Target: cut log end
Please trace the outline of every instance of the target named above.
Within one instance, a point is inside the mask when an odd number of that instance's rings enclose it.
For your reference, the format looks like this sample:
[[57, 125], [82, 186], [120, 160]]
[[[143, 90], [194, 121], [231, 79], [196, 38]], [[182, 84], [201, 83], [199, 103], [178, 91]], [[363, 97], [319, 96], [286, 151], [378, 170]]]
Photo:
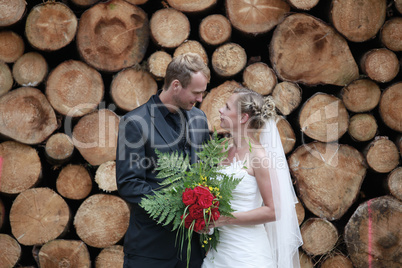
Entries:
[[398, 167], [389, 174], [388, 177], [387, 181], [388, 187], [389, 190], [392, 195], [401, 201], [402, 201], [402, 167]]
[[110, 93], [113, 100], [116, 105], [121, 109], [126, 111], [130, 111], [138, 107], [148, 101], [150, 97], [156, 93], [158, 89], [158, 85], [152, 76], [147, 71], [139, 69], [133, 68], [128, 68], [119, 72], [113, 79], [110, 89]]
[[10, 26], [17, 23], [18, 22], [23, 18], [26, 8], [27, 2], [24, 0], [16, 0], [12, 1], [8, 0], [10, 1], [2, 1], [0, 4], [0, 27], [5, 27]]
[[109, 247], [115, 244], [122, 239], [128, 228], [130, 211], [128, 206], [125, 201], [119, 197], [113, 195], [99, 194], [92, 195], [82, 203], [77, 212], [74, 219], [74, 223], [78, 236], [88, 245], [99, 248]]
[[64, 167], [61, 171], [56, 181], [56, 188], [59, 194], [66, 198], [76, 200], [80, 200], [86, 198], [90, 193], [92, 189], [92, 180], [90, 175], [86, 168], [81, 165], [73, 165], [71, 164]]
[[1, 173], [0, 174], [1, 178], [0, 189], [0, 193], [12, 194], [14, 195], [22, 192], [38, 184], [40, 180], [40, 176], [42, 171], [42, 167], [38, 153], [35, 149], [30, 146], [12, 141], [7, 141], [0, 144], [0, 155], [2, 162], [0, 168]]
[[21, 256], [21, 247], [19, 243], [12, 237], [10, 235], [4, 234], [0, 234], [0, 261], [1, 267], [15, 267]]
[[357, 79], [342, 89], [341, 94], [343, 102], [346, 108], [350, 111], [358, 113], [371, 111], [373, 109], [378, 105], [381, 96], [381, 92], [380, 88], [377, 83], [369, 79]]
[[25, 191], [18, 195], [13, 204], [10, 211], [10, 223], [14, 237], [23, 245], [42, 245], [51, 240], [55, 239], [64, 234], [67, 229], [70, 218], [70, 211], [68, 206], [64, 199], [52, 190], [48, 188], [34, 188]]
[[368, 141], [374, 138], [377, 132], [378, 126], [376, 120], [374, 116], [370, 114], [355, 114], [350, 120], [348, 131], [351, 137], [355, 140], [359, 142]]
[[226, 0], [226, 13], [233, 26], [234, 27], [244, 33], [253, 35], [265, 33], [269, 31], [279, 23], [290, 10], [290, 6], [285, 1], [277, 0], [266, 1], [264, 0], [257, 0], [252, 2], [244, 0]]
[[217, 0], [205, 0], [201, 1], [193, 0], [167, 0], [167, 1], [171, 7], [182, 12], [195, 13], [199, 13], [211, 8], [212, 6], [216, 4]]
[[368, 165], [375, 171], [381, 173], [387, 173], [393, 170], [399, 163], [399, 153], [397, 148], [395, 144], [386, 137], [384, 136], [377, 136], [374, 141], [369, 144], [365, 150], [366, 158]]
[[274, 88], [272, 94], [273, 99], [275, 103], [275, 106], [279, 111], [282, 115], [288, 115], [294, 111], [299, 106], [302, 101], [302, 91], [299, 85], [295, 83], [285, 81], [277, 84]]
[[402, 51], [402, 18], [400, 17], [395, 17], [391, 19], [387, 21], [386, 21], [381, 30], [380, 37], [382, 44], [383, 44], [389, 49], [396, 52], [398, 51]]
[[173, 55], [173, 57], [176, 57], [183, 54], [188, 53], [195, 53], [199, 55], [203, 60], [206, 65], [208, 66], [208, 56], [204, 48], [201, 44], [200, 42], [193, 40], [187, 40], [178, 47], [176, 49]]
[[0, 96], [5, 94], [6, 93], [11, 90], [14, 81], [13, 78], [11, 71], [9, 67], [6, 63], [0, 61]]
[[226, 77], [231, 77], [239, 73], [246, 66], [247, 60], [247, 56], [245, 50], [240, 45], [233, 43], [226, 43], [215, 50], [212, 55], [212, 65], [213, 69], [219, 76]]
[[96, 268], [120, 267], [123, 267], [124, 259], [124, 257], [123, 246], [118, 245], [114, 245], [109, 247], [102, 250], [96, 258], [96, 260], [95, 264]]
[[172, 60], [172, 56], [166, 52], [162, 51], [156, 51], [149, 57], [147, 62], [149, 71], [155, 78], [155, 79], [160, 80], [164, 79], [164, 78], [166, 74], [166, 70], [168, 65]]
[[116, 176], [116, 165], [115, 161], [107, 161], [99, 166], [96, 172], [95, 179], [95, 181], [100, 189], [107, 192], [117, 191]]
[[91, 262], [89, 252], [87, 247], [84, 242], [80, 241], [72, 240], [54, 240], [49, 242], [42, 246], [38, 254], [40, 267], [74, 267], [91, 268]]
[[57, 133], [53, 135], [46, 141], [45, 150], [46, 156], [48, 161], [52, 164], [59, 165], [66, 162], [71, 159], [72, 156], [74, 151], [74, 146], [70, 137], [67, 135], [63, 133]]
[[380, 115], [383, 121], [386, 125], [392, 129], [402, 133], [402, 82], [397, 83], [389, 87], [383, 92], [380, 100], [379, 109]]
[[232, 30], [231, 29], [231, 24], [229, 20], [225, 16], [218, 14], [214, 14], [206, 17], [202, 20], [199, 26], [199, 33], [201, 41], [209, 45], [218, 45], [222, 44], [226, 42], [230, 39]]
[[76, 36], [76, 41], [79, 53], [84, 60], [90, 65], [99, 70], [107, 72], [115, 72], [127, 67], [133, 66], [142, 60], [148, 47], [149, 33], [149, 26], [147, 14], [139, 7], [122, 0], [111, 0], [111, 1], [99, 3], [88, 9], [81, 15]]
[[243, 84], [250, 89], [259, 93], [262, 95], [266, 95], [271, 94], [273, 90], [277, 83], [277, 79], [276, 75], [272, 69], [266, 64], [262, 62], [257, 62], [247, 66], [243, 72]]
[[160, 9], [153, 14], [151, 18], [150, 23], [151, 36], [155, 43], [159, 46], [167, 48], [176, 48], [187, 39], [190, 33], [190, 23], [187, 17], [181, 12], [175, 9], [171, 8], [164, 9]]
[[19, 85], [26, 86], [31, 86], [35, 87], [43, 81], [46, 76], [48, 72], [48, 65], [44, 57], [40, 54], [36, 52], [28, 52], [20, 57], [13, 65], [13, 75], [15, 80]]
[[364, 73], [373, 80], [382, 83], [389, 82], [396, 77], [397, 74], [399, 73], [400, 65], [398, 58], [394, 52], [385, 48], [379, 49], [372, 49], [366, 52], [362, 57], [360, 63], [361, 68]]
[[12, 31], [0, 31], [0, 47], [2, 48], [0, 51], [0, 61], [2, 61], [6, 63], [12, 63], [16, 61], [17, 59], [23, 55], [25, 49], [25, 45], [23, 40], [21, 36], [18, 34]]
[[384, 196], [371, 199], [358, 207], [349, 220], [345, 227], [344, 237], [350, 259], [352, 260], [354, 267], [400, 267], [401, 259], [400, 254], [400, 250], [402, 246], [401, 231], [402, 205], [401, 201], [389, 196]]
[[338, 239], [338, 232], [335, 226], [330, 222], [324, 219], [320, 218], [309, 218], [301, 227], [301, 233], [303, 240], [303, 244], [302, 248], [309, 254], [314, 256], [319, 255], [325, 254], [333, 249]]

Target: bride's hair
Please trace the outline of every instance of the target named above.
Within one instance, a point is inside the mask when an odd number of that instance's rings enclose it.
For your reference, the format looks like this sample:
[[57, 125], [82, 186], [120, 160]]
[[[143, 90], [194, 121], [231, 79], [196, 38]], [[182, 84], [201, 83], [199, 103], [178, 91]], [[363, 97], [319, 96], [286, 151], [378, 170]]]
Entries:
[[242, 87], [237, 89], [233, 92], [238, 94], [237, 100], [239, 107], [241, 113], [245, 113], [249, 115], [250, 119], [249, 123], [249, 127], [255, 129], [261, 129], [264, 125], [267, 120], [271, 118], [276, 116], [275, 104], [271, 96], [264, 97], [260, 94], [247, 88]]

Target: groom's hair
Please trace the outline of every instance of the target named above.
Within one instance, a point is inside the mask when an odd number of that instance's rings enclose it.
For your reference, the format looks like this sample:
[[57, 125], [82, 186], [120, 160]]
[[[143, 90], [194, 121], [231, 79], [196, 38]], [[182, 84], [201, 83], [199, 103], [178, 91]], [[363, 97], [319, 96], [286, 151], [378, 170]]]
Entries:
[[169, 64], [166, 70], [166, 74], [165, 76], [163, 88], [164, 90], [168, 89], [172, 82], [177, 79], [181, 84], [184, 89], [190, 84], [192, 76], [195, 73], [200, 72], [206, 77], [209, 82], [210, 78], [210, 70], [201, 57], [201, 56], [195, 53], [186, 53], [173, 58], [173, 59]]

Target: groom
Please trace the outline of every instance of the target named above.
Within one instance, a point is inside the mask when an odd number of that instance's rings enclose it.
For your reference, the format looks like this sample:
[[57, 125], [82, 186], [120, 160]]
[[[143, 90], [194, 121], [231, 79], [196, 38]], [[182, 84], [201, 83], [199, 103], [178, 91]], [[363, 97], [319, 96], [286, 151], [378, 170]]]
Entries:
[[[210, 138], [205, 114], [193, 105], [201, 101], [210, 78], [210, 71], [198, 54], [188, 53], [174, 58], [167, 68], [162, 91], [150, 98], [148, 102], [123, 116], [120, 122], [116, 161], [116, 176], [118, 191], [121, 197], [131, 204], [131, 212], [129, 226], [125, 236], [124, 247], [124, 268], [173, 268], [186, 267], [186, 247], [181, 252], [180, 245], [176, 245], [176, 232], [172, 232], [171, 227], [159, 225], [138, 205], [145, 194], [152, 194], [158, 187], [161, 180], [156, 178], [155, 166], [157, 162], [156, 148], [162, 152], [172, 152], [176, 151], [189, 155], [192, 163], [196, 162], [196, 152], [201, 149], [201, 145]], [[196, 233], [192, 240], [190, 267], [200, 267], [204, 256]]]

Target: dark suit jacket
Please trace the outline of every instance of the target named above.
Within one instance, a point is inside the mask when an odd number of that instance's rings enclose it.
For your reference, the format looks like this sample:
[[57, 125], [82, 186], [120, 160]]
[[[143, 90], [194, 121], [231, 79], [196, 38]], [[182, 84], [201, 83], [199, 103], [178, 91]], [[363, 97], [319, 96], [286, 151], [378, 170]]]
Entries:
[[[157, 162], [156, 149], [162, 152], [173, 152], [179, 150], [178, 141], [174, 137], [170, 128], [152, 98], [148, 102], [125, 115], [120, 121], [116, 163], [116, 175], [118, 190], [121, 197], [131, 204], [130, 224], [125, 237], [124, 248], [125, 253], [159, 259], [168, 259], [176, 257], [178, 250], [175, 246], [176, 232], [172, 232], [170, 228], [155, 223], [138, 204], [145, 194], [152, 194], [153, 189], [157, 188], [161, 179], [157, 179], [154, 169]], [[192, 164], [197, 161], [196, 152], [201, 149], [201, 145], [210, 138], [206, 116], [200, 109], [194, 107], [190, 111], [186, 111], [189, 142], [191, 146], [190, 152]], [[194, 237], [196, 248], [191, 249], [196, 253], [201, 251], [198, 245], [199, 241]], [[183, 249], [185, 254], [186, 244]]]

